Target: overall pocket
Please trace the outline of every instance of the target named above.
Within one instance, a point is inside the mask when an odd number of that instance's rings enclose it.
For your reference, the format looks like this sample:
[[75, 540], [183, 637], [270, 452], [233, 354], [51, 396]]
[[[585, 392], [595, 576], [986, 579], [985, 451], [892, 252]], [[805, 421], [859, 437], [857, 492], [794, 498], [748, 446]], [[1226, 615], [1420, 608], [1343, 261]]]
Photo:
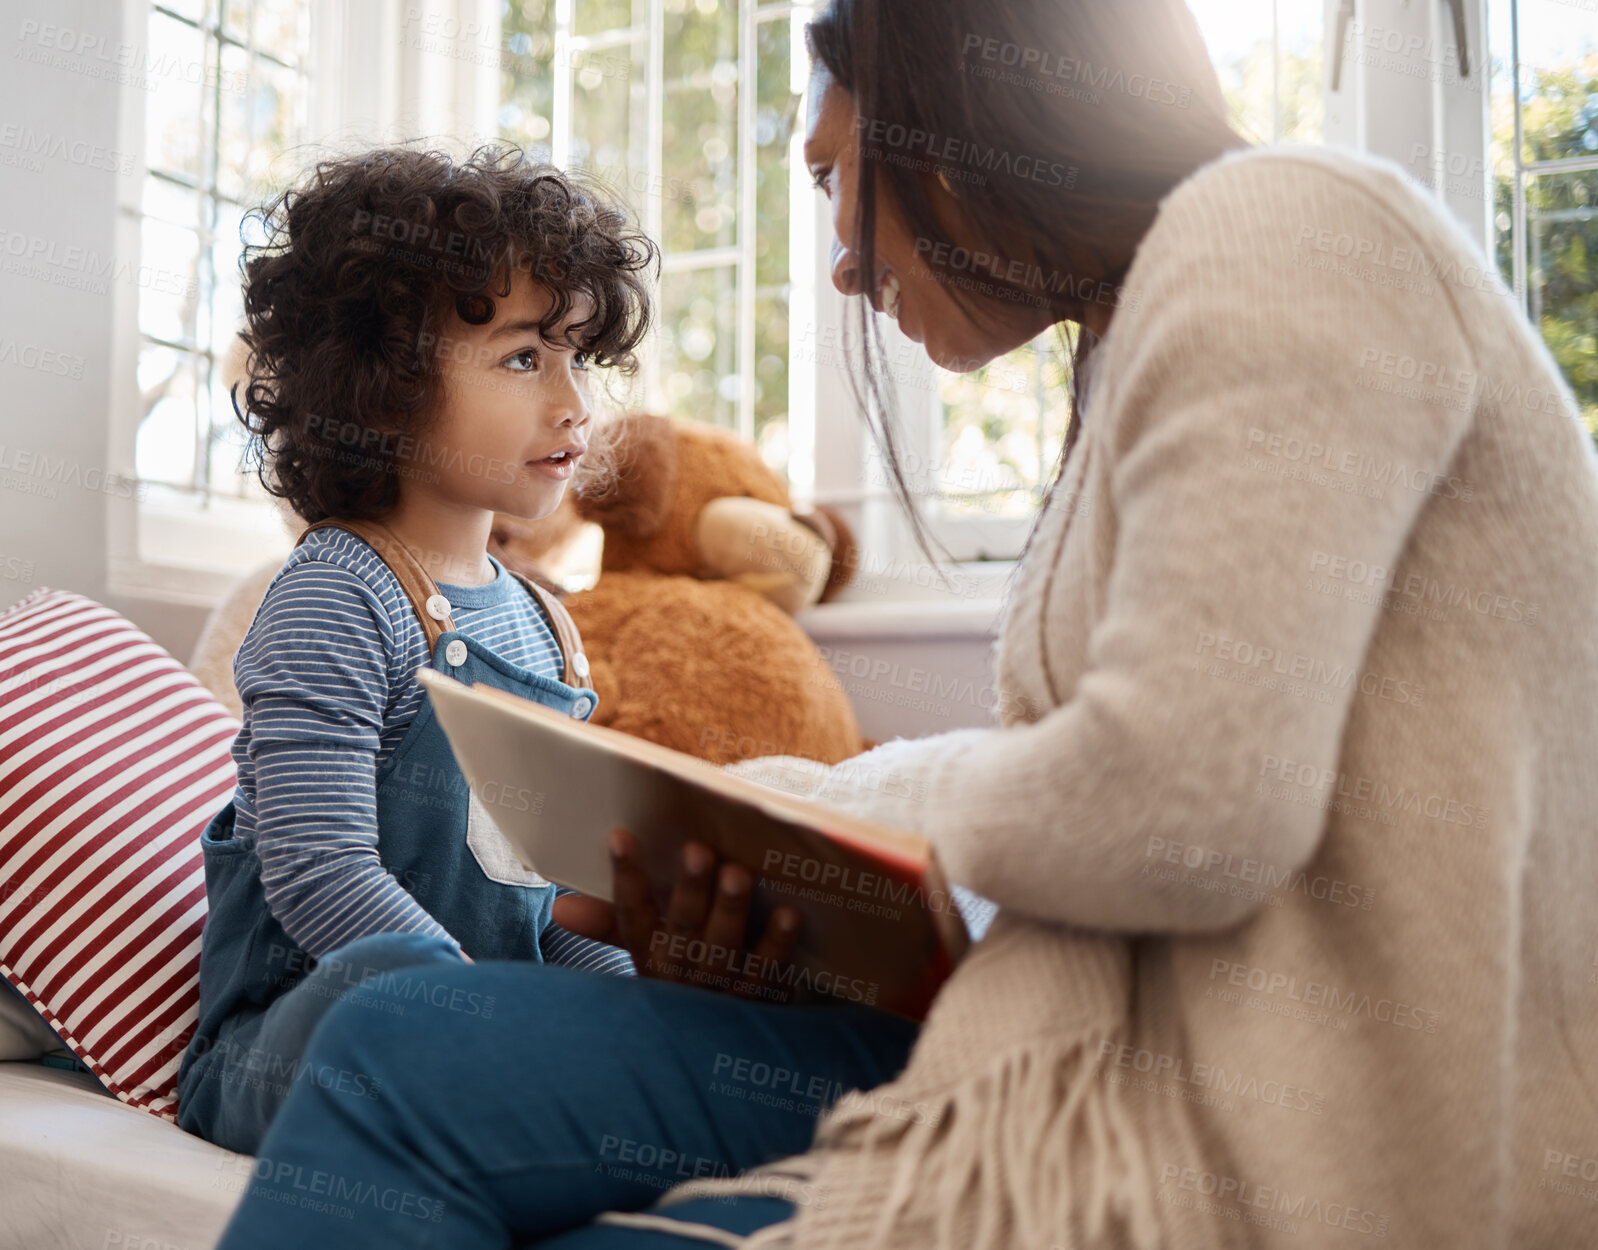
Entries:
[[467, 845], [478, 865], [490, 880], [504, 885], [534, 887], [551, 885], [548, 880], [522, 863], [475, 792], [469, 788], [467, 832]]

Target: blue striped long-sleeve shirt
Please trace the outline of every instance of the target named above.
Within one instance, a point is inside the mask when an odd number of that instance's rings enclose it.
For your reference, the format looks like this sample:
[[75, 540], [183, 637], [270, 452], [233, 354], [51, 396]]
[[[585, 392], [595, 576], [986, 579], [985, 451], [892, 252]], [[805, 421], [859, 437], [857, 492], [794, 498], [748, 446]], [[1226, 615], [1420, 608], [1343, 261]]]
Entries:
[[[424, 698], [415, 672], [430, 661], [425, 635], [397, 578], [371, 547], [346, 530], [314, 530], [291, 554], [271, 585], [235, 657], [235, 681], [244, 706], [243, 726], [231, 750], [238, 769], [235, 828], [240, 836], [254, 832], [267, 905], [293, 941], [317, 958], [369, 933], [410, 932], [454, 938], [378, 859], [375, 773], [404, 737]], [[495, 561], [496, 580], [480, 587], [440, 587], [452, 605], [456, 628], [523, 668], [560, 678], [561, 652], [545, 618], [520, 582]], [[626, 952], [550, 926], [539, 939], [545, 960], [606, 972], [631, 971]]]

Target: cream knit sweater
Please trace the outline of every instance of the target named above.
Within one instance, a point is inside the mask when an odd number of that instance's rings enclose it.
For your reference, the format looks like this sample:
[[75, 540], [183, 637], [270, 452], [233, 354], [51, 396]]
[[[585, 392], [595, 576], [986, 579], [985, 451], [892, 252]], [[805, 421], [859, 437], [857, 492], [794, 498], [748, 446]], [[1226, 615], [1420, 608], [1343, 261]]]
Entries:
[[1130, 297], [1100, 348], [1081, 436], [1015, 582], [996, 651], [1002, 726], [887, 744], [860, 760], [927, 786], [922, 803], [892, 798], [917, 786], [850, 787], [851, 762], [833, 771], [818, 797], [928, 834], [953, 879], [1000, 904], [999, 918], [944, 990], [899, 1081], [844, 1101], [821, 1125], [814, 1150], [744, 1185], [803, 1180], [796, 1219], [758, 1239], [808, 1250], [895, 1247], [1234, 1246], [1571, 1249], [1598, 1244], [1598, 462], [1549, 355], [1471, 243], [1395, 167], [1316, 149], [1265, 149], [1226, 156], [1169, 194], [1126, 279]]

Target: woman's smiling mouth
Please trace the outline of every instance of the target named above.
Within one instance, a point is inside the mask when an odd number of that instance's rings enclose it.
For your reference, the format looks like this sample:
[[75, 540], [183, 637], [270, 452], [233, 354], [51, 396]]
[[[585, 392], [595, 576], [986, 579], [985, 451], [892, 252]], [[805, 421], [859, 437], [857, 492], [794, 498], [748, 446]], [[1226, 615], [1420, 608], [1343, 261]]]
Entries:
[[901, 293], [899, 280], [890, 268], [885, 273], [879, 285], [877, 303], [881, 310], [897, 322], [899, 318], [901, 306]]

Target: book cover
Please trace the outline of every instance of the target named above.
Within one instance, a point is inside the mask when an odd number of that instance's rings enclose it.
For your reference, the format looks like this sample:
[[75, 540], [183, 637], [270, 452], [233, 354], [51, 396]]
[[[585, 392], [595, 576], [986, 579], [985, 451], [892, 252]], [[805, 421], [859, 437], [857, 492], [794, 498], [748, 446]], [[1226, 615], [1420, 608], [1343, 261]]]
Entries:
[[520, 863], [550, 881], [608, 901], [611, 895], [610, 831], [625, 827], [638, 841], [645, 870], [662, 909], [677, 876], [683, 844], [696, 840], [752, 875], [751, 933], [759, 934], [773, 907], [787, 903], [802, 916], [794, 954], [778, 966], [745, 951], [694, 949], [687, 939], [657, 933], [657, 958], [707, 967], [693, 979], [709, 988], [795, 1002], [838, 1001], [874, 1006], [919, 1020], [967, 947], [968, 935], [928, 842], [918, 835], [852, 817], [728, 773], [704, 761], [610, 729], [579, 721], [526, 699], [483, 685], [469, 686], [427, 668], [419, 674], [472, 793]]

